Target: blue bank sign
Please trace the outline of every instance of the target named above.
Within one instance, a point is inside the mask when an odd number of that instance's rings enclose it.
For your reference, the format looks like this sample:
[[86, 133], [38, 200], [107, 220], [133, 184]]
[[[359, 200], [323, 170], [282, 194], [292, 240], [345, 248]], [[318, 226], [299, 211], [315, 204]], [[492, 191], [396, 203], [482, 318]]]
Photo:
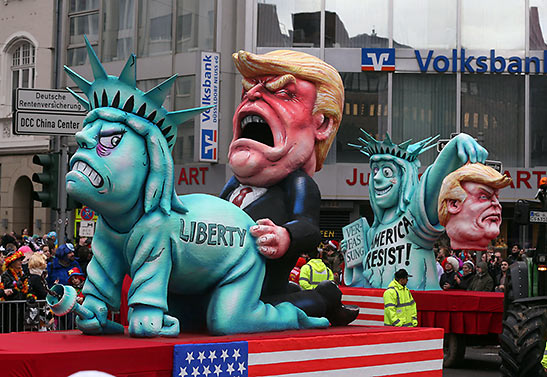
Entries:
[[547, 55], [547, 50], [544, 52], [543, 65], [538, 57], [530, 57], [522, 58], [518, 56], [505, 57], [497, 55], [494, 49], [490, 50], [489, 55], [482, 55], [476, 56], [467, 54], [465, 49], [461, 49], [459, 55], [457, 50], [453, 48], [451, 56], [441, 55], [434, 56], [434, 50], [429, 50], [425, 56], [418, 50], [414, 51], [419, 68], [421, 72], [427, 72], [430, 66], [437, 72], [454, 72], [483, 73], [487, 72], [492, 73], [500, 73], [504, 72], [513, 73], [547, 73], [547, 66], [545, 63]]
[[361, 55], [361, 71], [395, 71], [395, 49], [391, 48], [363, 48]]
[[[510, 73], [519, 74], [524, 73], [547, 74], [547, 50], [543, 51], [543, 56], [531, 56], [527, 57], [513, 56], [507, 57], [499, 55], [495, 49], [480, 55], [473, 55], [463, 48], [459, 50], [454, 49], [447, 55], [431, 50], [414, 50], [414, 55], [420, 72], [428, 72], [435, 71], [441, 73], [454, 73], [458, 72], [467, 73]], [[361, 53], [361, 71], [396, 71], [396, 61], [402, 65], [398, 68], [403, 71], [415, 70], [405, 63], [412, 55], [403, 54], [396, 59], [395, 48], [362, 48]]]
[[199, 161], [212, 162], [218, 162], [218, 141], [217, 137], [218, 131], [218, 115], [220, 80], [220, 54], [211, 52], [201, 52], [200, 69], [201, 67], [200, 88], [200, 106], [204, 106], [215, 105], [213, 107], [200, 114], [200, 122], [199, 127], [200, 131], [199, 142]]

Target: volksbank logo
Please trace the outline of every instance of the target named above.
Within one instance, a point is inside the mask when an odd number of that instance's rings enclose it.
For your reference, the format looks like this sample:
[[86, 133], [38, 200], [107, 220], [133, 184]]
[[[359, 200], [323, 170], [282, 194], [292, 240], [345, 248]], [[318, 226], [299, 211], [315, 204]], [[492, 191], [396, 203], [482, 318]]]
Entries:
[[395, 71], [395, 49], [391, 48], [362, 48], [362, 58], [361, 71]]
[[208, 160], [212, 161], [216, 161], [217, 157], [217, 131], [209, 129], [201, 129], [201, 149], [200, 154], [201, 154], [200, 158], [204, 161]]
[[484, 72], [497, 73], [507, 72], [510, 73], [547, 73], [547, 67], [545, 63], [547, 58], [547, 50], [544, 51], [543, 64], [538, 57], [529, 57], [523, 58], [516, 56], [512, 56], [508, 58], [496, 55], [495, 49], [490, 50], [489, 56], [483, 55], [476, 56], [472, 55], [467, 55], [465, 49], [461, 49], [458, 57], [458, 50], [453, 49], [451, 56], [439, 55], [434, 56], [434, 50], [429, 50], [426, 56], [422, 56], [422, 54], [419, 50], [415, 50], [415, 54], [418, 65], [421, 72], [427, 72], [430, 66], [437, 72], [443, 73], [448, 71], [453, 72], [486, 73]]

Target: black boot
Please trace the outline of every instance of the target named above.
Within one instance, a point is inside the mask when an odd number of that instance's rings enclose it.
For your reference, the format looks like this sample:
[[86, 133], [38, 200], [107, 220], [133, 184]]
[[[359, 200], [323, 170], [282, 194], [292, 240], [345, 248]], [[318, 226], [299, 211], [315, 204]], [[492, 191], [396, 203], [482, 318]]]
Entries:
[[332, 326], [344, 326], [349, 324], [356, 319], [359, 313], [359, 307], [354, 305], [345, 305], [341, 303], [342, 293], [336, 284], [332, 281], [328, 280], [320, 283], [315, 289], [322, 297], [326, 304], [326, 316]]

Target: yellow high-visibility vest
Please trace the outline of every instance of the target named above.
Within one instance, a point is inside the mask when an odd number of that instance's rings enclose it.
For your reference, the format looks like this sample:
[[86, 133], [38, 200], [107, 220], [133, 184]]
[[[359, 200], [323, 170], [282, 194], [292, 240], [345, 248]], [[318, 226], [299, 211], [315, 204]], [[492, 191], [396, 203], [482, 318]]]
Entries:
[[393, 280], [383, 294], [384, 304], [384, 326], [409, 327], [414, 327], [418, 325], [417, 318], [417, 311], [416, 304], [409, 289], [395, 280]]

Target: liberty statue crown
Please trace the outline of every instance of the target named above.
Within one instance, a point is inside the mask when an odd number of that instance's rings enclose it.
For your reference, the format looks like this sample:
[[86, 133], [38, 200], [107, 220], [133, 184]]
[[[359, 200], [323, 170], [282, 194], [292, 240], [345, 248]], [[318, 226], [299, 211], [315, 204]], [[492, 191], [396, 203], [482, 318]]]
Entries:
[[376, 154], [389, 154], [406, 160], [410, 162], [416, 161], [419, 155], [424, 152], [435, 146], [435, 143], [439, 136], [439, 135], [427, 138], [417, 143], [411, 144], [412, 139], [406, 141], [400, 144], [393, 143], [387, 132], [384, 141], [379, 141], [362, 129], [360, 131], [364, 134], [365, 138], [359, 137], [358, 140], [362, 145], [348, 144], [349, 146], [357, 148], [362, 153], [370, 157]]
[[108, 75], [86, 37], [84, 36], [88, 54], [95, 81], [91, 83], [66, 66], [63, 67], [69, 76], [87, 97], [89, 102], [67, 87], [67, 89], [78, 101], [83, 107], [89, 111], [97, 108], [106, 107], [116, 108], [143, 118], [154, 124], [160, 129], [168, 144], [171, 151], [176, 141], [177, 126], [210, 108], [211, 106], [168, 112], [162, 105], [177, 76], [176, 74], [145, 93], [136, 87], [136, 56], [131, 54], [119, 77]]

